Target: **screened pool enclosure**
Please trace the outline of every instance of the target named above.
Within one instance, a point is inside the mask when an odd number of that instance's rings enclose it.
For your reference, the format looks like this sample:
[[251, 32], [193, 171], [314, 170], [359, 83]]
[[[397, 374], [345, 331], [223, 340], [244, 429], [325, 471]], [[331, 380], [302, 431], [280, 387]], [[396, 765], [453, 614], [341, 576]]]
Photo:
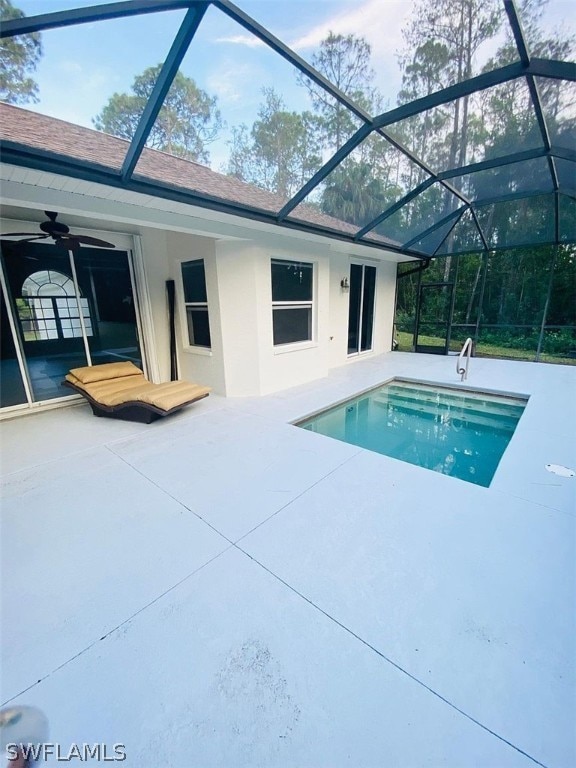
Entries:
[[[6, 48], [20, 40], [36, 51], [37, 87], [27, 104], [21, 93], [4, 89], [3, 100], [69, 120], [74, 101], [103, 73], [116, 67], [114, 55], [121, 43], [126, 49], [122, 81], [110, 76], [110, 87], [94, 86], [95, 100], [76, 121], [125, 139], [123, 155], [87, 157], [70, 144], [48, 152], [39, 136], [4, 132], [3, 159], [6, 163], [52, 172], [257, 220], [404, 255], [407, 262], [399, 265], [396, 333], [400, 349], [447, 352], [472, 335], [480, 353], [569, 362], [576, 358], [575, 256], [576, 230], [576, 81], [574, 15], [570, 2], [535, 0], [517, 4], [512, 0], [433, 0], [399, 4], [382, 2], [272, 3], [247, 1], [239, 7], [225, 0], [133, 0], [71, 9], [64, 0], [19, 0], [22, 14], [3, 21], [1, 35]], [[168, 181], [146, 158], [144, 147], [187, 158], [222, 174], [222, 184], [203, 184], [201, 173]], [[67, 50], [69, 63], [89, 50], [98, 50], [98, 72], [90, 72], [84, 60], [78, 77], [71, 64], [58, 85], [67, 93], [59, 108], [50, 102], [58, 56]], [[254, 185], [254, 195], [239, 195], [229, 177]], [[189, 93], [188, 112], [182, 110], [182, 93]], [[388, 5], [403, 18], [386, 17]]]

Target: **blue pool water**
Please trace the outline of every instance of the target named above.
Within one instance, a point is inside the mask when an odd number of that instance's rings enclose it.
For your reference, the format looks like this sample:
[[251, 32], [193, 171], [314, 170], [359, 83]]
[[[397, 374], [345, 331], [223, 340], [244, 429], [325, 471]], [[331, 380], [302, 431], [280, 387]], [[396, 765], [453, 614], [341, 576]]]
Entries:
[[404, 461], [483, 486], [488, 487], [526, 405], [527, 398], [497, 395], [454, 388], [446, 388], [396, 379], [388, 383], [298, 423], [300, 427]]

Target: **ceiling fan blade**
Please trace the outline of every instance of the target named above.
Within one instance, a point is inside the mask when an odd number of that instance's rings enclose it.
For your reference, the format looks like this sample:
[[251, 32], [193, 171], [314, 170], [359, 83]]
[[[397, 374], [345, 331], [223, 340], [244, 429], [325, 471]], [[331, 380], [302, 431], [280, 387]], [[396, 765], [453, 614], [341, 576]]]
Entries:
[[80, 244], [77, 238], [73, 236], [61, 236], [53, 236], [53, 239], [56, 246], [62, 246], [68, 250], [72, 250], [76, 251], [80, 248]]
[[[25, 237], [19, 240], [9, 241], [7, 241], [14, 245], [18, 245], [20, 243], [25, 243], [33, 241], [43, 239], [45, 239], [49, 236], [45, 235], [35, 235], [37, 236]], [[28, 235], [31, 233], [23, 233]]]
[[[28, 232], [14, 232], [12, 233], [5, 233], [0, 235], [0, 237], [10, 237], [21, 236], [23, 237], [30, 236], [34, 235], [34, 233]], [[38, 236], [40, 237], [47, 237], [47, 235], [43, 234]]]
[[103, 240], [89, 236], [77, 235], [73, 235], [64, 237], [65, 240], [71, 239], [75, 240], [79, 243], [83, 244], [92, 245], [104, 248], [113, 248], [117, 247], [113, 244]]

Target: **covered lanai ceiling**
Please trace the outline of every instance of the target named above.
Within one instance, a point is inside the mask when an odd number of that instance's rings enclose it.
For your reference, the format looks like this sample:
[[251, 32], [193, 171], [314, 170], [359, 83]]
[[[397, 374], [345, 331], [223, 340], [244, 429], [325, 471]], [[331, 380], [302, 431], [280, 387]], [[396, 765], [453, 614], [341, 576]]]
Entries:
[[[460, 70], [448, 86], [431, 77], [424, 93], [422, 72], [411, 91], [406, 77], [395, 107], [374, 115], [357, 93], [331, 81], [310, 63], [319, 61], [311, 54], [304, 57], [237, 6], [225, 0], [132, 0], [15, 18], [2, 23], [1, 38], [23, 35], [83, 34], [87, 44], [93, 31], [124, 20], [132, 23], [132, 34], [138, 34], [137, 20], [170, 16], [178, 22], [150, 93], [128, 139], [91, 158], [75, 153], [73, 141], [56, 149], [42, 140], [43, 121], [38, 122], [34, 138], [4, 134], [1, 159], [7, 163], [58, 173], [290, 227], [323, 233], [376, 248], [387, 248], [420, 258], [538, 244], [576, 243], [576, 65], [565, 58], [573, 55], [570, 45], [556, 47], [556, 59], [534, 56], [529, 40], [546, 55], [551, 48], [539, 43], [532, 29], [523, 32], [523, 19], [513, 0], [503, 0], [500, 38], [492, 42], [492, 52], [469, 78]], [[309, 129], [309, 156], [316, 152], [296, 188], [293, 181], [281, 188], [236, 172], [230, 159], [216, 167], [214, 177], [199, 172], [197, 162], [164, 172], [150, 173], [151, 166], [161, 167], [148, 148], [159, 113], [180, 70], [197, 80], [193, 56], [203, 57], [209, 39], [236, 41], [236, 68], [242, 70], [244, 56], [257, 48], [282, 64], [287, 91], [282, 94], [282, 79], [275, 74], [283, 114], [296, 114], [287, 95], [298, 85], [309, 116], [312, 102], [338, 119], [330, 150], [312, 145], [313, 120], [301, 120], [304, 140]], [[243, 195], [236, 179], [258, 185], [270, 194]], [[228, 147], [232, 141], [235, 116], [232, 108], [228, 117]], [[214, 37], [218, 24], [226, 25], [227, 37]], [[423, 63], [426, 45], [441, 45], [432, 38], [421, 45]], [[419, 62], [417, 50], [410, 65], [415, 73]], [[65, 73], [59, 87], [67, 90]]]

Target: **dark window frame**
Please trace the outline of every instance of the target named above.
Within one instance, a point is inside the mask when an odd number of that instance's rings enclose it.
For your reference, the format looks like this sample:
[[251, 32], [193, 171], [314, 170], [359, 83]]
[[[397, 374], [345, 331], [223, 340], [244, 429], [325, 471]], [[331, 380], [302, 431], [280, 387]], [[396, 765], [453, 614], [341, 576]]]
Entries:
[[[315, 263], [300, 260], [272, 257], [270, 262], [272, 289], [272, 321], [273, 345], [275, 349], [289, 348], [295, 345], [309, 344], [314, 341], [314, 297], [315, 275]], [[273, 266], [282, 266], [288, 269], [293, 269], [296, 274], [301, 269], [310, 270], [310, 277], [309, 298], [294, 300], [275, 297], [275, 287], [277, 294], [279, 285], [274, 286]], [[284, 340], [278, 340], [278, 335], [285, 332], [279, 320], [280, 315], [285, 315], [285, 311], [298, 310], [307, 310], [307, 333], [297, 338], [292, 338]]]
[[[210, 318], [206, 281], [205, 262], [203, 258], [197, 259], [190, 259], [180, 262], [180, 269], [185, 317], [186, 346], [190, 348], [211, 351], [212, 347], [211, 341]], [[207, 331], [208, 339], [208, 343], [198, 343], [194, 337], [194, 321], [193, 316], [199, 312], [206, 312], [206, 318], [207, 328], [202, 330]], [[202, 285], [192, 286], [187, 285], [185, 272], [185, 268], [190, 265], [199, 265], [202, 264], [202, 273], [203, 281]], [[192, 292], [192, 287], [196, 289], [202, 297], [202, 301], [191, 301], [187, 300], [187, 296]]]

